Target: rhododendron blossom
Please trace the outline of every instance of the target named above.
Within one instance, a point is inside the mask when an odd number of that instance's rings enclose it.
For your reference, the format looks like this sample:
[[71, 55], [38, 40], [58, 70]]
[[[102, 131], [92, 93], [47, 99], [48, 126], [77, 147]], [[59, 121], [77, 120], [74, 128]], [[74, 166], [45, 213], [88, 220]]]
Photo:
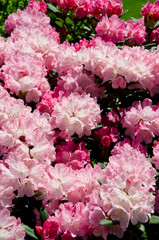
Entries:
[[100, 18], [102, 16], [103, 12], [109, 16], [113, 15], [114, 14], [120, 15], [122, 11], [122, 3], [120, 0], [116, 0], [110, 1], [111, 0], [102, 1], [104, 0], [99, 1], [95, 0], [91, 1], [92, 0], [73, 0], [69, 1], [65, 0], [66, 1], [56, 0], [50, 0], [50, 2], [56, 2], [59, 7], [59, 8], [69, 10], [76, 10], [76, 16], [79, 17], [84, 17], [88, 15], [89, 14], [91, 14]]
[[152, 157], [152, 161], [155, 165], [156, 169], [159, 169], [159, 144], [157, 141], [154, 146], [153, 151], [154, 156]]
[[25, 236], [25, 232], [23, 226], [22, 228], [20, 219], [16, 219], [14, 216], [10, 216], [10, 214], [9, 210], [4, 208], [5, 209], [1, 209], [0, 214], [0, 239], [9, 240], [7, 239], [18, 240], [23, 240]]
[[149, 0], [141, 10], [141, 14], [144, 16], [146, 25], [151, 25], [149, 26], [153, 25], [152, 26], [156, 23], [155, 22], [159, 20], [159, 1], [157, 0], [152, 4]]
[[159, 121], [158, 106], [156, 105], [152, 105], [152, 103], [150, 99], [145, 99], [142, 103], [140, 102], [134, 102], [132, 106], [125, 113], [125, 115], [122, 120], [121, 119], [123, 125], [126, 129], [126, 134], [132, 138], [137, 140], [141, 143], [142, 142], [150, 143], [155, 136], [155, 135], [159, 136], [158, 127]]
[[149, 230], [155, 240], [157, 232], [152, 230], [154, 218], [158, 224], [159, 204], [159, 183], [158, 179], [159, 159], [159, 144], [157, 139], [159, 135], [159, 104], [158, 99], [159, 87], [158, 20], [159, 0], [152, 3], [148, 2], [141, 10], [143, 17], [134, 21], [120, 19], [122, 11], [122, 2], [118, 0], [61, 0], [39, 1], [31, 0], [26, 8], [9, 15], [4, 24], [4, 35], [0, 39], [0, 214], [0, 240], [20, 240], [33, 238], [46, 240], [111, 239], [108, 235], [113, 234], [112, 238], [139, 239], [149, 236]]
[[62, 131], [64, 135], [68, 135], [68, 137], [70, 137], [75, 133], [77, 133], [81, 138], [84, 134], [88, 136], [91, 134], [91, 129], [92, 129], [99, 123], [101, 119], [100, 114], [100, 109], [98, 105], [95, 100], [88, 95], [84, 94], [80, 95], [76, 93], [72, 93], [67, 97], [63, 97], [60, 102], [56, 102], [54, 106], [54, 110], [52, 114], [50, 119], [51, 123], [54, 128], [58, 128]]
[[[121, 152], [114, 155], [109, 158], [109, 162], [105, 170], [106, 178], [101, 188], [100, 196], [103, 202], [103, 207], [107, 209], [107, 214], [112, 220], [116, 220], [120, 222], [121, 227], [127, 228], [130, 220], [134, 225], [140, 222], [147, 222], [150, 215], [153, 211], [153, 206], [154, 196], [150, 190], [154, 188], [155, 180], [155, 169], [151, 165], [151, 163], [146, 160], [145, 156], [138, 151], [133, 148], [128, 144], [124, 144], [122, 148], [121, 147]], [[145, 179], [145, 175], [147, 176]]]
[[67, 167], [68, 166], [72, 166], [72, 168], [77, 169], [83, 168], [86, 164], [90, 163], [90, 152], [85, 148], [85, 144], [86, 143], [82, 142], [79, 144], [78, 145], [76, 144], [72, 141], [71, 141], [67, 143], [61, 142], [61, 144], [57, 145], [56, 148], [56, 162], [59, 163], [65, 163]]

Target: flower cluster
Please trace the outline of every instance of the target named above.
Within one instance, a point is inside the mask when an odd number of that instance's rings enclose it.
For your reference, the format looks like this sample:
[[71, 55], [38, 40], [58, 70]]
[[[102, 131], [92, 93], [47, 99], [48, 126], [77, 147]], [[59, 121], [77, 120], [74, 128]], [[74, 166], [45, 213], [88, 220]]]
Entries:
[[126, 127], [126, 134], [129, 136], [133, 139], [137, 139], [137, 141], [141, 143], [142, 142], [151, 143], [156, 134], [158, 137], [159, 133], [158, 129], [159, 119], [159, 109], [157, 105], [153, 105], [151, 100], [149, 99], [145, 99], [142, 103], [140, 102], [133, 102], [132, 107], [128, 108], [122, 120], [122, 124], [125, 129]]
[[[55, 240], [58, 235], [62, 235], [62, 239], [73, 239], [78, 236], [83, 237], [87, 235], [103, 236], [105, 240], [108, 233], [116, 233], [120, 238], [123, 234], [130, 221], [134, 224], [147, 222], [149, 217], [153, 212], [152, 201], [153, 203], [155, 197], [149, 190], [154, 188], [155, 180], [155, 170], [140, 151], [134, 149], [128, 144], [124, 144], [119, 153], [110, 157], [108, 166], [104, 169], [87, 167], [78, 171], [77, 170], [73, 173], [78, 174], [76, 178], [76, 184], [71, 186], [67, 185], [67, 189], [68, 193], [66, 198], [70, 198], [68, 202], [59, 205], [55, 212], [55, 216], [50, 216], [43, 226], [44, 227], [38, 226], [37, 229], [38, 233], [47, 240], [47, 236], [51, 237]], [[98, 221], [104, 218], [110, 219], [118, 221], [118, 225], [114, 226], [114, 229], [110, 227], [110, 229], [101, 227]], [[79, 199], [71, 194], [73, 188], [83, 202], [79, 202]], [[62, 179], [62, 175], [61, 174], [60, 181], [66, 189], [66, 177]], [[99, 184], [97, 180], [98, 178], [102, 181], [102, 185]], [[53, 177], [58, 172], [54, 173]], [[62, 164], [60, 167], [62, 171]], [[145, 180], [145, 173], [147, 177]], [[46, 208], [50, 211], [50, 208]], [[68, 178], [68, 170], [67, 173]]]
[[64, 1], [58, 0], [50, 0], [50, 2], [56, 2], [59, 7], [59, 8], [67, 10], [75, 10], [76, 12], [76, 16], [81, 18], [82, 17], [89, 16], [87, 15], [91, 14], [100, 18], [102, 15], [106, 14], [109, 16], [113, 15], [114, 14], [120, 15], [122, 11], [122, 5], [123, 7], [122, 1], [118, 0], [112, 0], [114, 1], [106, 0], [107, 1], [102, 0], [100, 1], [96, 0], [90, 1], [92, 0], [78, 0], [73, 0], [69, 1], [65, 0]]
[[[158, 28], [153, 28], [153, 24], [157, 19], [158, 0], [152, 5], [149, 1], [142, 10], [143, 18], [134, 22], [130, 20], [126, 21], [119, 19], [122, 9], [122, 2], [118, 0], [67, 1], [53, 0], [47, 5], [44, 0], [40, 1], [31, 0], [26, 8], [11, 14], [5, 22], [6, 38], [0, 37], [0, 191], [0, 239], [9, 240], [20, 240], [34, 238], [48, 240], [102, 239], [106, 240], [109, 234], [113, 234], [113, 239], [122, 238], [125, 233], [133, 239], [133, 234], [139, 235], [138, 227], [145, 223], [145, 230], [154, 214], [159, 214], [159, 192], [158, 183], [159, 157], [159, 146], [157, 137], [159, 136], [159, 103], [158, 99], [159, 89], [159, 55], [157, 51]], [[83, 30], [86, 31], [86, 38], [83, 38]]]
[[66, 137], [64, 138], [70, 138], [74, 133], [78, 134], [79, 137], [81, 137], [85, 134], [87, 136], [91, 135], [91, 131], [96, 125], [100, 123], [101, 118], [99, 105], [96, 102], [96, 100], [85, 94], [80, 95], [77, 93], [72, 93], [67, 97], [63, 96], [60, 102], [59, 101], [55, 102], [54, 106], [54, 110], [52, 114], [51, 115], [50, 121], [53, 128], [58, 128], [63, 131], [60, 133]]
[[119, 42], [117, 41], [122, 41], [124, 42], [126, 38], [132, 37], [129, 41], [128, 39], [129, 44], [141, 44], [145, 42], [147, 40], [145, 39], [146, 33], [146, 29], [144, 25], [142, 20], [138, 19], [137, 22], [133, 22], [133, 20], [123, 21], [125, 20], [119, 19], [117, 15], [112, 15], [109, 19], [107, 16], [103, 17], [97, 25], [96, 29], [96, 36], [100, 36], [104, 41], [110, 41], [114, 43]]
[[149, 26], [153, 26], [155, 23], [156, 22], [159, 20], [159, 1], [157, 0], [152, 4], [149, 0], [141, 10], [141, 14], [144, 16], [146, 25]]

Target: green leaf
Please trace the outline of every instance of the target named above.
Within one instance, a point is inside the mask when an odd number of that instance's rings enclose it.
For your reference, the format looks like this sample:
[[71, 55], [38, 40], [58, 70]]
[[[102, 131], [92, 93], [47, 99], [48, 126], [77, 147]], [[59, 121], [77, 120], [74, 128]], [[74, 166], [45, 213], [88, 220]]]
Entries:
[[125, 41], [127, 41], [133, 38], [135, 36], [132, 36], [125, 38]]
[[159, 27], [159, 21], [157, 21], [154, 27], [155, 28]]
[[57, 77], [58, 75], [57, 71], [55, 69], [51, 69], [50, 72], [52, 76]]
[[31, 228], [27, 225], [23, 224], [22, 225], [25, 229], [25, 231], [26, 235], [34, 239], [37, 239], [38, 240], [38, 239], [35, 234], [34, 231], [35, 230]]
[[105, 169], [105, 167], [106, 167], [108, 163], [106, 162], [101, 163], [103, 162], [101, 162], [96, 163], [102, 168], [100, 169]]
[[100, 125], [96, 125], [95, 128], [91, 129], [93, 130], [96, 130], [100, 128], [102, 128], [102, 124]]
[[60, 12], [56, 7], [49, 3], [48, 2], [47, 7], [48, 9], [55, 13], [59, 12], [60, 14]]
[[47, 211], [44, 207], [41, 207], [40, 212], [40, 218], [43, 224], [47, 219], [48, 219], [49, 215]]
[[145, 226], [143, 224], [139, 223], [138, 222], [137, 227], [143, 234], [145, 231]]
[[144, 47], [147, 48], [145, 47], [155, 46], [157, 44], [155, 43], [148, 43], [150, 44], [145, 44]]
[[127, 13], [128, 11], [128, 9], [127, 9], [121, 13], [120, 17], [121, 17]]
[[153, 215], [152, 214], [150, 221], [149, 219], [149, 224], [159, 224], [159, 216]]
[[80, 28], [87, 31], [91, 31], [91, 29], [89, 27], [85, 26], [82, 28]]
[[138, 19], [137, 19], [133, 17], [130, 18], [135, 22], [137, 22]]
[[43, 194], [39, 191], [38, 191], [34, 193], [34, 197], [38, 197], [42, 195]]
[[159, 172], [157, 170], [156, 177], [159, 177]]
[[98, 179], [99, 184], [102, 185], [103, 183], [104, 182], [100, 179]]
[[103, 219], [101, 220], [100, 220], [99, 224], [103, 226], [105, 226], [116, 225], [120, 223], [118, 221], [114, 221], [107, 219]]

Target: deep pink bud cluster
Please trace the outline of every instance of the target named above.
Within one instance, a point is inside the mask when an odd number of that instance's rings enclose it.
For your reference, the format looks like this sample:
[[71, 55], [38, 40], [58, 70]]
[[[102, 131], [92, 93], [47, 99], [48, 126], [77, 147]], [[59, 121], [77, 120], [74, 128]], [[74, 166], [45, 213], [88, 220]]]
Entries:
[[150, 37], [151, 40], [154, 41], [159, 42], [159, 26], [158, 28], [154, 29], [151, 34]]
[[120, 138], [119, 133], [119, 132], [116, 127], [105, 126], [101, 128], [94, 131], [94, 136], [97, 141], [101, 142], [102, 145], [108, 147], [109, 147], [110, 144], [113, 143], [117, 142]]
[[80, 169], [87, 165], [89, 162], [90, 164], [90, 152], [85, 148], [85, 144], [84, 142], [80, 142], [80, 144], [75, 144], [74, 141], [70, 141], [66, 143], [65, 142], [61, 142], [60, 144], [56, 146], [56, 162], [59, 163], [65, 163], [67, 167], [68, 166], [72, 166], [73, 169]]
[[141, 14], [145, 17], [147, 22], [149, 21], [153, 21], [152, 20], [156, 22], [157, 21], [159, 20], [159, 0], [157, 0], [152, 4], [149, 0], [141, 10]]
[[50, 2], [56, 2], [60, 9], [71, 10], [75, 10], [76, 14], [76, 16], [80, 18], [83, 17], [87, 16], [90, 14], [95, 16], [99, 18], [101, 18], [102, 15], [106, 14], [109, 16], [115, 14], [119, 16], [123, 10], [122, 7], [123, 6], [122, 1], [118, 0], [92, 0], [70, 0], [72, 1], [64, 0], [65, 1], [59, 0], [50, 0]]

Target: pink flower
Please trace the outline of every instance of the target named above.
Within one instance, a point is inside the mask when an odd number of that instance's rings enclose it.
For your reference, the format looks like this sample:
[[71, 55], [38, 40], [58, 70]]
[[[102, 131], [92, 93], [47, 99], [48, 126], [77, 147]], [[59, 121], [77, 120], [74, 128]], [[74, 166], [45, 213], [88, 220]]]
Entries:
[[84, 93], [89, 94], [90, 94], [91, 97], [102, 97], [103, 95], [104, 88], [99, 86], [101, 85], [100, 84], [95, 82], [95, 78], [94, 75], [89, 74], [85, 71], [83, 71], [82, 72], [81, 67], [76, 67], [76, 68], [69, 70], [65, 76], [63, 76], [59, 79], [58, 80], [57, 85], [63, 87], [64, 89], [64, 90], [67, 94], [71, 94], [73, 92], [77, 92], [80, 94]]
[[105, 41], [111, 41], [114, 43], [119, 42], [117, 41], [122, 41], [124, 42], [126, 38], [133, 36], [133, 38], [128, 41], [131, 44], [141, 44], [147, 40], [145, 39], [146, 33], [146, 29], [143, 23], [139, 19], [136, 23], [131, 20], [126, 21], [119, 19], [117, 15], [112, 15], [109, 19], [107, 16], [103, 17], [99, 23], [97, 25], [96, 29], [95, 29], [97, 33], [96, 36], [100, 36]]
[[83, 142], [79, 143], [81, 144], [76, 144], [72, 141], [71, 141], [67, 143], [62, 142], [58, 145], [56, 147], [56, 162], [59, 163], [65, 163], [67, 167], [68, 166], [72, 166], [73, 169], [78, 169], [83, 168], [86, 164], [90, 163], [90, 153], [85, 147], [85, 143]]
[[10, 216], [10, 213], [8, 209], [3, 208], [0, 212], [0, 239], [9, 240], [7, 239], [18, 240], [23, 240], [25, 236], [25, 231], [21, 224], [20, 218], [16, 219], [14, 216]]
[[[89, 211], [86, 206], [82, 203], [79, 202], [74, 205], [70, 202], [66, 202], [68, 203], [61, 204], [57, 210], [55, 212], [55, 216], [59, 223], [60, 227], [60, 231], [64, 233], [71, 233], [67, 235], [71, 235], [73, 237], [79, 236], [81, 237], [85, 236], [86, 233], [88, 229], [89, 223]], [[63, 239], [68, 239], [66, 238], [65, 238]]]
[[57, 236], [60, 235], [59, 224], [57, 220], [54, 216], [51, 216], [44, 222], [43, 227], [37, 226], [36, 225], [36, 230], [39, 235], [45, 239], [43, 240], [52, 240], [56, 239]]
[[21, 92], [25, 92], [27, 94], [26, 98], [28, 101], [31, 100], [38, 101], [41, 94], [45, 91], [49, 90], [49, 85], [47, 81], [44, 77], [46, 75], [46, 71], [43, 59], [38, 57], [35, 55], [29, 55], [23, 53], [19, 53], [15, 55], [14, 55], [8, 60], [6, 60], [4, 65], [3, 65], [1, 69], [2, 73], [2, 78], [5, 83], [5, 88], [6, 88], [10, 89], [11, 93], [16, 93], [17, 95]]
[[159, 27], [155, 29], [154, 29], [151, 34], [150, 37], [151, 41], [154, 41], [159, 42]]
[[155, 207], [155, 212], [156, 210], [158, 214], [159, 212], [159, 190], [158, 189], [154, 192], [156, 192], [155, 202], [154, 209]]
[[138, 44], [136, 45], [143, 44], [146, 40], [145, 38], [147, 34], [146, 31], [146, 26], [145, 28], [143, 19], [139, 19], [135, 22], [132, 20], [128, 20], [126, 23], [126, 29], [127, 33], [126, 37], [128, 38], [129, 37], [133, 37], [127, 42], [131, 45]]
[[134, 102], [132, 106], [125, 112], [125, 115], [121, 121], [123, 125], [126, 129], [126, 134], [130, 136], [131, 136], [132, 139], [136, 139], [139, 143], [143, 142], [150, 143], [155, 136], [156, 134], [158, 137], [159, 133], [158, 131], [159, 121], [158, 106], [156, 105], [152, 105], [152, 103], [150, 99], [145, 99], [142, 103], [140, 102]]
[[73, 0], [70, 1], [66, 0], [63, 1], [59, 0], [50, 0], [50, 2], [56, 2], [59, 7], [59, 8], [69, 10], [76, 10], [76, 17], [84, 17], [88, 15], [89, 14], [91, 14], [99, 18], [101, 18], [102, 15], [104, 10], [104, 14], [110, 16], [114, 14], [120, 15], [122, 11], [122, 2], [119, 0], [107, 0], [105, 1], [101, 0], [99, 1], [95, 0], [91, 1], [81, 0], [83, 1]]
[[96, 28], [97, 36], [103, 37], [102, 38], [103, 40], [108, 41], [113, 41], [111, 42], [115, 43], [119, 41], [124, 41], [125, 39], [126, 33], [125, 24], [124, 20], [119, 19], [117, 15], [112, 15], [108, 20], [107, 14], [106, 16], [102, 18], [100, 22], [98, 23]]
[[34, 8], [38, 9], [38, 10], [43, 12], [46, 13], [47, 11], [47, 5], [44, 0], [43, 0], [39, 2], [39, 1], [32, 0], [30, 1], [29, 2], [27, 7], [29, 7], [33, 9]]
[[3, 64], [4, 60], [4, 54], [3, 51], [4, 53], [5, 43], [5, 39], [2, 37], [0, 37], [0, 66]]
[[101, 144], [107, 147], [112, 143], [115, 142], [120, 139], [119, 133], [117, 129], [118, 128], [107, 126], [105, 126], [99, 129], [95, 130], [94, 129], [93, 135], [96, 140], [101, 142]]
[[[151, 163], [146, 160], [145, 156], [135, 149], [130, 146], [129, 144], [125, 143], [120, 149], [120, 153], [119, 151], [109, 158], [109, 162], [107, 166], [103, 171], [104, 171], [106, 175], [105, 180], [103, 178], [103, 183], [100, 190], [100, 197], [102, 201], [103, 207], [109, 217], [113, 220], [119, 220], [121, 227], [126, 228], [130, 220], [135, 226], [139, 222], [145, 223], [153, 212], [154, 210], [154, 203], [153, 205], [154, 197], [152, 192], [152, 188], [154, 191], [155, 181], [155, 176], [156, 172]], [[145, 175], [147, 176], [145, 179]]]
[[146, 25], [152, 27], [150, 26], [154, 26], [155, 22], [157, 22], [159, 19], [159, 0], [157, 0], [152, 4], [149, 0], [141, 10], [141, 14], [144, 16]]
[[67, 97], [62, 97], [61, 101], [55, 103], [53, 112], [50, 120], [54, 128], [59, 128], [65, 134], [69, 137], [70, 137], [75, 133], [77, 133], [81, 138], [84, 134], [88, 136], [91, 134], [91, 129], [92, 129], [99, 123], [101, 118], [100, 115], [100, 109], [95, 99], [92, 98], [88, 95], [84, 94], [80, 95], [76, 93], [72, 93]]
[[153, 153], [154, 155], [151, 160], [152, 160], [152, 161], [155, 165], [156, 169], [159, 169], [159, 143], [157, 142], [155, 142], [153, 150]]
[[17, 14], [15, 13], [13, 13], [9, 15], [7, 19], [6, 21], [5, 19], [5, 33], [9, 34], [13, 31], [16, 26], [16, 25], [18, 18]]

